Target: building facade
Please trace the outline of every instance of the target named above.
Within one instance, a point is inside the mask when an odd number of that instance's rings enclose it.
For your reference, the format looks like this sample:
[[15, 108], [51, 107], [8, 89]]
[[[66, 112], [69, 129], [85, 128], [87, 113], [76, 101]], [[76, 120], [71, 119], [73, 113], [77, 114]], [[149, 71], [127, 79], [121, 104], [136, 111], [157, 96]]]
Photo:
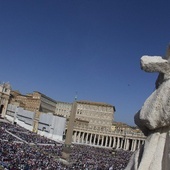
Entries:
[[[137, 133], [132, 129], [128, 126], [124, 125], [120, 123], [114, 123], [115, 106], [106, 103], [87, 101], [76, 101], [75, 118], [73, 122], [73, 129], [72, 133], [70, 133], [73, 143], [92, 145], [100, 147], [119, 148], [134, 151], [140, 147], [140, 145], [144, 143], [145, 137], [141, 132]], [[22, 107], [26, 110], [29, 110], [35, 112], [33, 127], [33, 131], [36, 132], [38, 131], [40, 120], [41, 114], [47, 113], [51, 113], [55, 116], [58, 116], [66, 118], [66, 122], [65, 133], [67, 136], [67, 130], [73, 103], [64, 102], [56, 101], [37, 91], [26, 95], [23, 95], [16, 91], [12, 91], [12, 96], [10, 100], [11, 104], [16, 104], [20, 107]]]
[[51, 113], [55, 113], [56, 101], [45, 95], [37, 91], [32, 92], [34, 93], [29, 93], [25, 95], [22, 94], [18, 91], [11, 91], [10, 105], [11, 104], [18, 104], [18, 106], [23, 107], [25, 110], [29, 110], [35, 112], [37, 111], [46, 113], [50, 112]]
[[78, 124], [83, 124], [83, 120], [84, 121], [87, 122], [85, 124], [86, 126], [88, 121], [88, 128], [99, 130], [103, 129], [110, 130], [110, 129], [112, 125], [113, 119], [114, 119], [115, 107], [109, 104], [97, 102], [85, 101], [77, 101], [76, 122], [77, 121], [81, 122]]
[[[76, 117], [75, 118], [77, 122], [85, 122], [86, 125], [88, 122], [89, 127], [94, 127], [98, 129], [99, 128], [110, 129], [112, 125], [113, 119], [114, 119], [115, 107], [109, 104], [96, 102], [86, 101], [79, 101], [75, 102], [77, 103]], [[72, 103], [61, 102], [57, 102], [56, 107], [55, 114], [61, 116], [65, 117], [69, 119], [69, 118], [71, 111]]]
[[5, 117], [6, 112], [8, 103], [9, 101], [11, 89], [11, 87], [9, 83], [4, 83], [0, 84], [0, 117]]
[[72, 103], [65, 102], [57, 101], [55, 111], [55, 115], [62, 116], [66, 118], [69, 118], [71, 110], [72, 104]]

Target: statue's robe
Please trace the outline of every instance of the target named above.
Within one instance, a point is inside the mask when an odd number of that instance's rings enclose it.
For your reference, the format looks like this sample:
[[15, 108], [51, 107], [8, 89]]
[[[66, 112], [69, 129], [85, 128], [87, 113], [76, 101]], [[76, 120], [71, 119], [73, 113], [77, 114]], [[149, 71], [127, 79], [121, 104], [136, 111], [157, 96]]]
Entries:
[[159, 87], [153, 92], [145, 102], [143, 106], [139, 112], [135, 115], [135, 122], [147, 137], [144, 145], [138, 150], [133, 154], [128, 165], [125, 170], [170, 170], [170, 80], [168, 79], [163, 81]]

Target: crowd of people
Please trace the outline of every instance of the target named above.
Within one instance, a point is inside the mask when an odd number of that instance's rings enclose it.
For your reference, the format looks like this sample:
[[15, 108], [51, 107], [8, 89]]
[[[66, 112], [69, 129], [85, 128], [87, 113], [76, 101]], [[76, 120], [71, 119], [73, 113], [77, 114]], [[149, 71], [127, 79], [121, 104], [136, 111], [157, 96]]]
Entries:
[[11, 124], [6, 124], [5, 127], [6, 125], [6, 129], [14, 135], [15, 135], [22, 140], [26, 141], [28, 143], [42, 143], [51, 144], [55, 144], [55, 141], [49, 139], [41, 136], [28, 130], [21, 127], [17, 125], [15, 126]]
[[[52, 141], [46, 137], [40, 136], [23, 128], [19, 126], [8, 123], [4, 123], [0, 122], [0, 132], [1, 136], [0, 141], [0, 165], [6, 170], [67, 170], [124, 170], [133, 152], [128, 151], [120, 150], [119, 149], [114, 151], [110, 149], [99, 148], [91, 146], [72, 144], [71, 151], [69, 163], [64, 162], [61, 158], [62, 158], [63, 145], [55, 141]], [[34, 143], [34, 145], [31, 144]]]

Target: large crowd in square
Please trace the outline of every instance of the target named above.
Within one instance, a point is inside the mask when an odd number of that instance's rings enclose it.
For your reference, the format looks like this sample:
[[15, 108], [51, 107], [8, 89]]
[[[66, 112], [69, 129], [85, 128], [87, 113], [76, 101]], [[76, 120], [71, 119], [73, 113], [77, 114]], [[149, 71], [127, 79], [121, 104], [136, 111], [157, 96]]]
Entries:
[[71, 148], [71, 152], [69, 162], [65, 162], [62, 158], [63, 144], [49, 139], [27, 130], [20, 126], [9, 123], [0, 122], [0, 165], [2, 169], [9, 170], [124, 170], [133, 152], [116, 149], [114, 153], [112, 149], [100, 148], [96, 147], [87, 145], [83, 145], [73, 144]]

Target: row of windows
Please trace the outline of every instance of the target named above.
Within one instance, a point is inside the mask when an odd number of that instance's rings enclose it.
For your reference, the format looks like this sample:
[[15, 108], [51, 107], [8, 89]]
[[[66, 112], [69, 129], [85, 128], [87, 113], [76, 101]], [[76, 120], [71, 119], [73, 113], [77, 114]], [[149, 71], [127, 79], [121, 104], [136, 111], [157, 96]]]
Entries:
[[[95, 123], [95, 124], [107, 124], [108, 125], [111, 124], [111, 122], [112, 120], [109, 119], [109, 120], [106, 120], [106, 119], [103, 120], [103, 119], [102, 120], [101, 119], [96, 119], [96, 118], [89, 118], [89, 117], [77, 117], [78, 119], [84, 120], [90, 122], [90, 123]], [[109, 120], [110, 120], [110, 121]]]
[[109, 115], [114, 113], [112, 109], [112, 112], [107, 112], [95, 110], [89, 110], [91, 109], [85, 110], [78, 108], [77, 110], [77, 114], [82, 114], [82, 112], [86, 114], [91, 113], [96, 114], [100, 115], [99, 114], [101, 115], [105, 114], [103, 115], [108, 115], [109, 113]]
[[94, 111], [96, 112], [92, 111], [88, 112], [90, 111], [83, 111], [85, 110], [81, 111], [83, 110], [77, 110], [77, 115], [83, 115], [96, 117], [107, 118], [109, 119], [110, 118], [113, 116], [113, 113], [110, 114], [106, 113], [101, 113]]
[[113, 107], [103, 106], [98, 106], [92, 105], [88, 104], [90, 105], [83, 104], [79, 104], [78, 107], [79, 108], [85, 110], [83, 109], [87, 110], [91, 109], [89, 110], [97, 110], [105, 112], [113, 112]]
[[67, 109], [56, 108], [56, 112], [70, 112], [70, 110], [69, 109], [65, 110]]
[[111, 122], [106, 120], [107, 121], [103, 120], [90, 120], [90, 123], [98, 124], [103, 125], [111, 125]]
[[56, 106], [58, 108], [70, 109], [71, 111], [72, 104], [62, 103], [57, 103]]

